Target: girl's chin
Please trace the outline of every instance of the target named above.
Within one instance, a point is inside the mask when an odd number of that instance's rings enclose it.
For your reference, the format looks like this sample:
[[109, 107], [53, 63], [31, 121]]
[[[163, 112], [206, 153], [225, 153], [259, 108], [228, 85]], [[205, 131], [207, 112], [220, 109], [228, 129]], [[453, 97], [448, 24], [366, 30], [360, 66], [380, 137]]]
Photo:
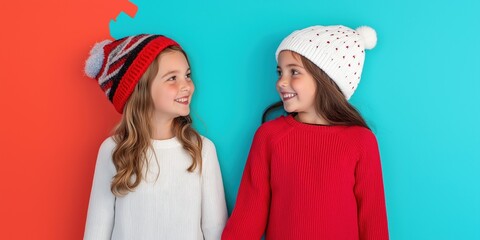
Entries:
[[188, 116], [190, 113], [189, 109], [188, 111], [187, 111], [180, 113], [179, 112], [179, 116], [184, 117]]
[[296, 108], [295, 110], [293, 107], [291, 107], [284, 105], [284, 110], [289, 113], [296, 112]]

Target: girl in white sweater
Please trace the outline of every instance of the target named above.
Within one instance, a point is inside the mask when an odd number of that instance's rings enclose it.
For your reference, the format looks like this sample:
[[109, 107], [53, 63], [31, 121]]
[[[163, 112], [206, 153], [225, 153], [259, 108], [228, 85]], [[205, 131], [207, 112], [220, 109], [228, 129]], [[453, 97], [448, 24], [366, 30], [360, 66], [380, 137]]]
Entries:
[[84, 239], [219, 239], [227, 218], [223, 184], [214, 144], [208, 139], [200, 135], [193, 129], [189, 106], [194, 90], [189, 63], [186, 54], [175, 41], [164, 36], [143, 34], [112, 41], [104, 41], [95, 45], [86, 64], [85, 70], [88, 76], [98, 81], [100, 86], [122, 117], [112, 136], [104, 141], [99, 150], [88, 211]]

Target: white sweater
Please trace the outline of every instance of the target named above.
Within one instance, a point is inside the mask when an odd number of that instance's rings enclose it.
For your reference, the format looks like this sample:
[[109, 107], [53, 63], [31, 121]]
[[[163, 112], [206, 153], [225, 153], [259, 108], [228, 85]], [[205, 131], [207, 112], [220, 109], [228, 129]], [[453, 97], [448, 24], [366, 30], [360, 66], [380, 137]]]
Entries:
[[[123, 197], [116, 197], [111, 191], [111, 181], [116, 172], [112, 159], [112, 152], [116, 144], [112, 138], [106, 139], [101, 145], [97, 159], [86, 224], [84, 239], [117, 239], [121, 240], [144, 239], [168, 239], [191, 240], [198, 239], [215, 240], [220, 239], [227, 217], [227, 212], [223, 184], [215, 147], [209, 139], [203, 137], [203, 148], [202, 152], [203, 162], [202, 174], [198, 175], [198, 166], [194, 173], [186, 171], [192, 162], [190, 155], [184, 150], [178, 139], [174, 138], [165, 140], [153, 140], [153, 147], [159, 164], [149, 151], [148, 173], [136, 189]], [[146, 166], [143, 173], [147, 172]], [[157, 177], [160, 168], [160, 173]]]

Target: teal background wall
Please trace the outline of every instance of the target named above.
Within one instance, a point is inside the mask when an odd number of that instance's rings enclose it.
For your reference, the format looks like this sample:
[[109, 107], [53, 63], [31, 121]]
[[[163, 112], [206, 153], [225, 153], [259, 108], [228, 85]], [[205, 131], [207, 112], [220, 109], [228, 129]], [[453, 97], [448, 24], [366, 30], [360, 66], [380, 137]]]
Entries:
[[274, 85], [276, 80], [274, 51], [281, 40], [294, 30], [313, 25], [341, 24], [354, 28], [367, 24], [377, 30], [378, 38], [377, 47], [367, 52], [365, 67], [360, 85], [351, 101], [363, 114], [378, 138], [381, 152], [391, 239], [480, 239], [480, 74], [480, 2], [472, 0], [454, 1], [420, 1], [416, 0], [392, 1], [368, 0], [363, 1], [343, 0], [332, 1], [312, 0], [287, 1], [283, 0], [205, 1], [184, 0], [180, 1], [130, 1], [139, 7], [134, 19], [123, 13], [110, 23], [111, 35], [116, 38], [144, 32], [165, 34], [179, 41], [190, 56], [196, 88], [193, 104], [193, 113], [197, 129], [216, 143], [224, 181], [229, 210], [234, 206], [239, 183], [254, 132], [259, 125], [262, 112], [270, 104], [278, 100]]

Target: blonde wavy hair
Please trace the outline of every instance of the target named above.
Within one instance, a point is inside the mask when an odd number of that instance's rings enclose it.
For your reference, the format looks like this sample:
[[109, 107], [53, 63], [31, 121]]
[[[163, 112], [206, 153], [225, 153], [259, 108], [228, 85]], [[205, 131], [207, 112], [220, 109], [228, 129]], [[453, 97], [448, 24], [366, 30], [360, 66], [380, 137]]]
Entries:
[[[188, 58], [185, 52], [180, 48], [176, 46], [169, 46], [159, 54], [140, 79], [125, 106], [121, 120], [114, 130], [113, 138], [116, 143], [112, 156], [115, 167], [117, 172], [112, 181], [111, 188], [112, 193], [118, 196], [124, 196], [135, 189], [140, 183], [144, 177], [142, 171], [145, 165], [148, 170], [147, 151], [152, 148], [152, 126], [151, 119], [154, 108], [151, 92], [151, 86], [154, 78], [158, 72], [158, 62], [159, 56], [166, 52], [177, 51], [183, 53], [188, 63]], [[200, 136], [192, 126], [192, 120], [190, 115], [177, 117], [173, 121], [173, 131], [175, 135], [192, 158], [192, 163], [187, 170], [192, 173], [198, 166], [201, 173], [202, 163], [202, 158], [201, 154], [202, 146], [202, 141]]]

